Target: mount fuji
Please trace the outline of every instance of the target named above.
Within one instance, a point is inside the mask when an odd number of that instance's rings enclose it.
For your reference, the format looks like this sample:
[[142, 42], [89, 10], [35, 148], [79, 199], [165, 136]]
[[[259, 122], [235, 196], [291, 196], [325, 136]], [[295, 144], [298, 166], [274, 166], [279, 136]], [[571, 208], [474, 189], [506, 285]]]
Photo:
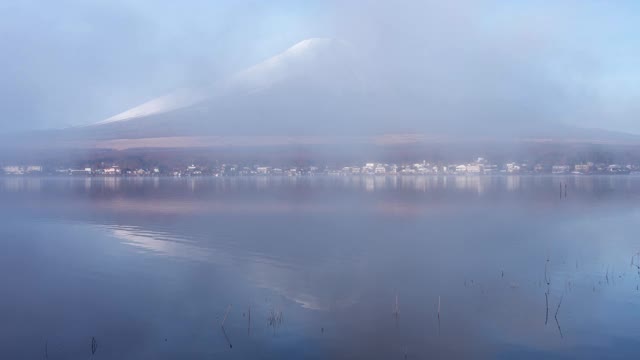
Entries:
[[104, 139], [207, 135], [223, 136], [278, 135], [312, 135], [333, 133], [336, 126], [345, 125], [344, 121], [360, 121], [366, 116], [363, 105], [367, 98], [367, 86], [362, 75], [358, 71], [357, 58], [348, 43], [338, 40], [319, 38], [313, 38], [298, 43], [282, 53], [228, 77], [224, 80], [206, 87], [180, 89], [142, 104], [94, 124], [73, 129], [94, 138]]
[[[92, 124], [51, 131], [42, 131], [28, 136], [41, 147], [104, 148], [108, 149], [272, 145], [376, 144], [410, 144], [436, 142], [442, 144], [463, 144], [469, 142], [539, 142], [640, 144], [640, 136], [564, 125], [539, 116], [533, 121], [518, 118], [500, 107], [518, 106], [510, 103], [490, 104], [483, 108], [481, 99], [474, 99], [462, 105], [446, 100], [452, 89], [441, 89], [444, 83], [422, 84], [423, 79], [405, 75], [412, 71], [390, 66], [371, 66], [375, 59], [364, 57], [347, 41], [325, 38], [312, 38], [300, 42], [277, 55], [207, 86], [179, 89]], [[27, 142], [18, 137], [9, 137], [4, 145], [24, 147]], [[393, 75], [399, 72], [403, 74], [398, 80]]]

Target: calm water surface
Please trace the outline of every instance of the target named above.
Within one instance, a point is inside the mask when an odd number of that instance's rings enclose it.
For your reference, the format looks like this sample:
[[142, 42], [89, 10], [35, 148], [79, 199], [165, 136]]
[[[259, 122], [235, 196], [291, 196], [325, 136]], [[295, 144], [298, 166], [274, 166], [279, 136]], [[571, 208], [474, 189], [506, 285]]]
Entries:
[[[640, 347], [640, 257], [640, 184], [640, 176], [607, 177], [446, 177], [166, 178], [0, 178], [0, 359], [89, 359], [92, 338], [98, 341], [94, 359], [441, 359], [636, 358]], [[567, 184], [567, 194], [560, 196], [560, 184]]]

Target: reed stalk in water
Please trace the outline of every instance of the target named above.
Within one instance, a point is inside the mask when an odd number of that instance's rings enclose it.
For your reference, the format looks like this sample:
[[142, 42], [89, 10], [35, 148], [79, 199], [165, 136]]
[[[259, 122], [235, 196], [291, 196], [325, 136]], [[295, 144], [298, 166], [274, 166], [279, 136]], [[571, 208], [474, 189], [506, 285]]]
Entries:
[[545, 292], [546, 309], [545, 325], [547, 325], [548, 321], [549, 306], [548, 305], [548, 294], [549, 293]]
[[92, 337], [91, 346], [91, 351], [92, 353], [90, 359], [93, 358], [93, 357], [97, 350], [97, 342], [95, 338], [96, 337]]
[[561, 296], [561, 297], [556, 310], [555, 315], [554, 317], [560, 334], [561, 338], [563, 338], [562, 330], [561, 329], [558, 318], [557, 317], [561, 304], [562, 304], [563, 296]]
[[221, 324], [222, 329], [223, 327], [227, 317], [230, 310], [232, 306], [230, 303], [230, 306], [229, 304], [225, 313], [225, 315]]

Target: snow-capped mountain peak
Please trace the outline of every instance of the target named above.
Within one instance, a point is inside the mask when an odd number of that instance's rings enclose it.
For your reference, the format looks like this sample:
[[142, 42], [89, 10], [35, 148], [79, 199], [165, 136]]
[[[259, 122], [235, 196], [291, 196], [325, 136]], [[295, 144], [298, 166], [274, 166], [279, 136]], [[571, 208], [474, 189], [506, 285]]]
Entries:
[[151, 100], [121, 113], [99, 122], [93, 125], [102, 125], [156, 115], [192, 106], [218, 96], [232, 94], [248, 94], [257, 92], [292, 77], [302, 74], [313, 74], [313, 69], [324, 66], [328, 63], [340, 61], [341, 55], [347, 47], [345, 42], [328, 38], [311, 38], [302, 41], [292, 46], [283, 52], [233, 75], [223, 81], [208, 88], [183, 88]]

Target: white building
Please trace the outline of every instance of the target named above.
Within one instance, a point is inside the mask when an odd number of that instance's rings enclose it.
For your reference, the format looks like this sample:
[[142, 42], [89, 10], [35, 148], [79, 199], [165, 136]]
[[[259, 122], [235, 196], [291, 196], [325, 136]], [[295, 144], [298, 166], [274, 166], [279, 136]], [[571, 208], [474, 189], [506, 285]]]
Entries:
[[20, 166], [5, 166], [4, 165], [3, 170], [5, 174], [16, 175], [20, 175], [24, 174], [24, 168]]
[[70, 169], [69, 171], [69, 175], [91, 175], [91, 169], [89, 168], [87, 172], [87, 169]]
[[386, 168], [383, 166], [379, 165], [375, 167], [375, 169], [374, 173], [377, 174], [385, 174], [386, 172]]
[[117, 166], [114, 166], [104, 169], [104, 174], [107, 175], [117, 175], [121, 173], [121, 171], [119, 167]]
[[586, 164], [576, 164], [574, 167], [575, 172], [582, 173], [589, 173], [591, 170], [592, 166], [593, 165], [588, 163]]
[[569, 173], [571, 169], [570, 166], [566, 165], [555, 165], [553, 166], [552, 167], [552, 173], [555, 174], [562, 174]]
[[470, 164], [466, 166], [466, 169], [467, 173], [472, 174], [479, 174], [483, 173], [483, 166], [479, 164]]
[[36, 165], [28, 165], [30, 166], [26, 166], [25, 172], [30, 173], [38, 172], [42, 172], [43, 170], [42, 166]]
[[521, 168], [520, 165], [519, 165], [515, 163], [510, 163], [506, 164], [506, 169], [508, 173], [516, 173], [520, 172]]
[[10, 166], [4, 166], [2, 169], [5, 174], [14, 175], [20, 175], [39, 172], [42, 172], [43, 169], [42, 166], [36, 165], [20, 166], [16, 165], [12, 165]]

